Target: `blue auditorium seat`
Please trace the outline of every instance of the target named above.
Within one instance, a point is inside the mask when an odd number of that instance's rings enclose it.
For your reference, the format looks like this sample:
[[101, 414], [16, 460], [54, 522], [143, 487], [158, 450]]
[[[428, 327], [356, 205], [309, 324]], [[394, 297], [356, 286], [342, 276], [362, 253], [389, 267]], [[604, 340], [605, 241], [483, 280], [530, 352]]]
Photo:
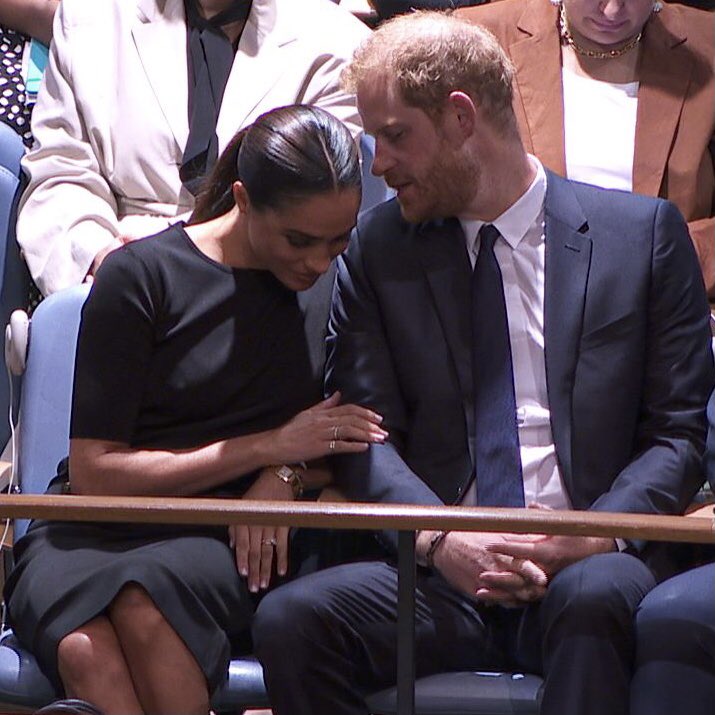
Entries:
[[[6, 325], [13, 310], [26, 307], [29, 289], [29, 275], [15, 239], [15, 219], [17, 202], [21, 189], [21, 174], [20, 161], [24, 151], [24, 146], [20, 137], [16, 132], [4, 123], [0, 123], [0, 326]], [[10, 403], [10, 392], [7, 378], [3, 375], [0, 381], [0, 451], [8, 440], [10, 433], [7, 416]]]

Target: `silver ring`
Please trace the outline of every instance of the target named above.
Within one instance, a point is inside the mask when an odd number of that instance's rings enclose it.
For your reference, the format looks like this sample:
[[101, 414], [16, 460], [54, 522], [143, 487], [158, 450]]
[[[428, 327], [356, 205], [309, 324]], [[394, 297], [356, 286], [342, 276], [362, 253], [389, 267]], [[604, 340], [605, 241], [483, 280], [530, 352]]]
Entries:
[[272, 538], [266, 539], [262, 539], [261, 544], [264, 545], [274, 547], [277, 545], [277, 541], [273, 536]]
[[332, 452], [335, 450], [336, 443], [335, 440], [331, 440], [329, 443], [328, 448], [329, 446], [329, 451]]
[[339, 440], [339, 437], [340, 425], [335, 425], [333, 429], [333, 441], [335, 441]]

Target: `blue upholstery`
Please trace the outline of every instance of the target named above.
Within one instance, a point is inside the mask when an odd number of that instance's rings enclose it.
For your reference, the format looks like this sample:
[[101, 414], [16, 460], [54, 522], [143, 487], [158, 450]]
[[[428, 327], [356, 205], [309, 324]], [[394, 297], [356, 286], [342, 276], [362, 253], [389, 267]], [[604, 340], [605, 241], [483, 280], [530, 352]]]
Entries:
[[[21, 185], [21, 174], [20, 161], [24, 151], [24, 146], [19, 135], [4, 123], [0, 123], [0, 325], [5, 326], [13, 310], [26, 307], [29, 285], [29, 276], [15, 239], [15, 213]], [[4, 375], [0, 381], [0, 450], [7, 441], [10, 433], [7, 417], [10, 397], [8, 382]]]
[[50, 702], [56, 698], [52, 685], [41, 672], [33, 656], [21, 647], [10, 630], [4, 634], [0, 640], [0, 703], [4, 706], [8, 705], [35, 708]]
[[[31, 493], [43, 493], [50, 479], [55, 475], [58, 462], [68, 454], [71, 397], [77, 336], [81, 309], [89, 290], [89, 284], [83, 284], [50, 296], [39, 304], [31, 319], [27, 365], [23, 378], [23, 391], [21, 401], [19, 434], [18, 479], [21, 491]], [[26, 532], [27, 520], [15, 520], [15, 540]]]

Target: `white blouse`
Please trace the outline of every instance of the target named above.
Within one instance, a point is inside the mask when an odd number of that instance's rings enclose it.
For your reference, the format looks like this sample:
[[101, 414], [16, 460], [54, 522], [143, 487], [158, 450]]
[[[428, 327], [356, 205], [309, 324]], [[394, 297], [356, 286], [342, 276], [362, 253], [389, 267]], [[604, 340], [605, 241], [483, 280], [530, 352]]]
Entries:
[[632, 191], [632, 177], [639, 82], [619, 83], [609, 83], [581, 76], [563, 67], [562, 74], [564, 110], [565, 152], [567, 175], [569, 179], [602, 187]]

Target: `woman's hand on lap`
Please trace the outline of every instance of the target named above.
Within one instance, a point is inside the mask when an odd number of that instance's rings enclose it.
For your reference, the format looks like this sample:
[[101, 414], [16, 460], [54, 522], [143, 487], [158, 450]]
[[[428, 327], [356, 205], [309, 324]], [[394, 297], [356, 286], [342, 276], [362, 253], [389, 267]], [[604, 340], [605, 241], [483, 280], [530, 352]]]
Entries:
[[[270, 582], [275, 561], [277, 575], [282, 576], [288, 572], [288, 527], [233, 525], [229, 529], [229, 544], [235, 551], [237, 569], [241, 575], [246, 577], [249, 590], [254, 593], [267, 588]], [[244, 499], [285, 501], [293, 499], [293, 490], [290, 485], [278, 478], [273, 467], [268, 467], [263, 469], [259, 477], [243, 496]]]

